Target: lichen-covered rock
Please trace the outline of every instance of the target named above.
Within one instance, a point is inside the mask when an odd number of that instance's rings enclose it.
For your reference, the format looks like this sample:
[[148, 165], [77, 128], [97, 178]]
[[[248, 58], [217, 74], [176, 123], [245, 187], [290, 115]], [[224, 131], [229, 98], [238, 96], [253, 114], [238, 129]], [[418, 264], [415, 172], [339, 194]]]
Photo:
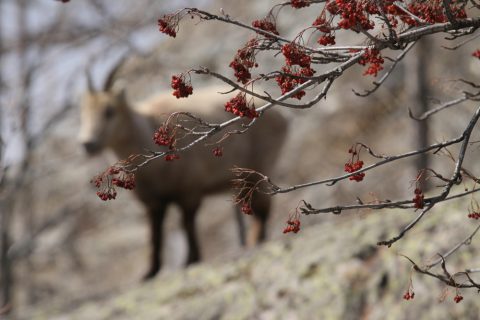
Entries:
[[[444, 303], [437, 302], [446, 292], [446, 288], [436, 280], [413, 273], [409, 263], [401, 254], [407, 255], [419, 263], [425, 263], [439, 252], [444, 252], [466, 236], [475, 226], [469, 224], [464, 213], [445, 206], [436, 210], [403, 239], [390, 248], [375, 246], [376, 241], [396, 234], [416, 214], [408, 211], [389, 211], [369, 213], [353, 213], [304, 230], [299, 233], [265, 245], [261, 248], [235, 260], [197, 265], [184, 271], [164, 273], [152, 282], [137, 287], [107, 301], [98, 303], [93, 301], [68, 314], [55, 315], [53, 310], [34, 315], [34, 319], [220, 319], [475, 319], [480, 312], [477, 293], [473, 290], [462, 290], [464, 300], [457, 305], [453, 300], [456, 290], [449, 288]], [[453, 272], [478, 264], [474, 248], [466, 247], [448, 260], [448, 266]], [[401, 299], [408, 287], [410, 276], [413, 280], [415, 298], [409, 302]]]

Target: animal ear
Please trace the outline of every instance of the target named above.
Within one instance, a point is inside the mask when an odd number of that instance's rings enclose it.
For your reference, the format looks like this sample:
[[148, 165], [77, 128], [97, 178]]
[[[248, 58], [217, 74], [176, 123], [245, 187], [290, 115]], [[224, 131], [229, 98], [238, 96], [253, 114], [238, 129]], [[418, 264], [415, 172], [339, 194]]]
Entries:
[[124, 54], [112, 69], [109, 73], [106, 79], [104, 86], [104, 91], [108, 91], [111, 90], [116, 79], [115, 79], [119, 71], [126, 61], [128, 57], [128, 53]]
[[115, 87], [114, 92], [113, 90], [116, 103], [117, 106], [121, 108], [121, 107], [125, 107], [128, 105], [127, 100], [127, 94], [125, 86], [121, 86], [121, 87], [116, 84]]
[[123, 87], [119, 89], [117, 95], [120, 101], [125, 102], [126, 102], [127, 98], [126, 89], [127, 88]]

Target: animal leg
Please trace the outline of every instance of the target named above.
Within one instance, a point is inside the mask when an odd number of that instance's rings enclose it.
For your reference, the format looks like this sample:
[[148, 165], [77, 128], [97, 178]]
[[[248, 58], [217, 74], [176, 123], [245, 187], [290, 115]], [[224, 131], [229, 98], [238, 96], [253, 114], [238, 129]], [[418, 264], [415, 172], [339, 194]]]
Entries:
[[270, 196], [260, 193], [255, 193], [253, 196], [251, 205], [254, 212], [254, 220], [251, 225], [248, 231], [247, 243], [247, 247], [252, 247], [257, 244], [264, 241], [266, 238], [266, 226], [269, 215], [269, 211], [271, 206], [271, 200]]
[[150, 266], [148, 271], [143, 278], [143, 280], [148, 280], [152, 278], [157, 274], [161, 267], [161, 251], [163, 236], [163, 232], [162, 228], [167, 206], [167, 204], [163, 202], [160, 206], [154, 209], [150, 209], [148, 213], [149, 217], [150, 233], [151, 249]]
[[237, 223], [240, 241], [241, 246], [245, 246], [246, 244], [246, 229], [244, 215], [239, 207], [240, 206], [235, 206], [235, 216]]
[[183, 215], [182, 219], [183, 227], [186, 233], [188, 245], [188, 253], [186, 263], [187, 266], [193, 263], [200, 262], [201, 258], [198, 239], [196, 229], [196, 217], [198, 209], [200, 205], [201, 201], [200, 199], [195, 199], [192, 197], [187, 200], [180, 203], [182, 209]]

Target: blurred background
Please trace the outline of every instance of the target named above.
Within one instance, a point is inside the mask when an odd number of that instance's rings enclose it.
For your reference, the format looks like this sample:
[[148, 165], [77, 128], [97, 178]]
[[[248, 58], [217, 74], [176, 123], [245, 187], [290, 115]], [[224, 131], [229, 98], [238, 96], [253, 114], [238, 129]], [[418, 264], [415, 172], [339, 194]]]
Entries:
[[[128, 99], [135, 103], [157, 93], [171, 94], [170, 75], [202, 65], [231, 76], [228, 65], [235, 53], [248, 39], [250, 33], [229, 25], [185, 19], [175, 40], [157, 32], [157, 19], [167, 12], [191, 6], [227, 13], [236, 19], [247, 22], [263, 17], [276, 1], [179, 1], [73, 0], [66, 3], [50, 0], [0, 0], [0, 89], [0, 160], [1, 303], [12, 318], [25, 319], [63, 314], [63, 318], [140, 318], [218, 319], [228, 315], [241, 319], [312, 319], [312, 313], [324, 319], [384, 318], [387, 313], [398, 319], [436, 308], [435, 319], [464, 318], [479, 314], [478, 297], [473, 292], [462, 305], [450, 310], [452, 300], [437, 306], [437, 299], [446, 289], [432, 279], [419, 278], [419, 297], [411, 304], [393, 308], [407, 289], [410, 272], [408, 263], [397, 255], [403, 251], [419, 261], [426, 261], [464, 238], [472, 228], [465, 219], [470, 199], [438, 207], [439, 211], [394, 249], [375, 248], [376, 241], [392, 236], [413, 217], [412, 212], [354, 212], [337, 216], [302, 217], [302, 225], [308, 230], [292, 237], [281, 234], [286, 221], [301, 199], [319, 207], [382, 199], [412, 198], [411, 182], [419, 169], [430, 165], [447, 176], [452, 168], [452, 161], [444, 156], [406, 160], [369, 173], [362, 184], [340, 183], [332, 187], [316, 187], [275, 197], [269, 227], [270, 243], [258, 251], [248, 252], [238, 244], [231, 193], [210, 196], [203, 204], [199, 216], [200, 243], [206, 265], [182, 271], [186, 245], [176, 208], [169, 213], [165, 228], [164, 271], [151, 285], [141, 285], [139, 280], [147, 268], [148, 240], [146, 217], [140, 204], [129, 191], [121, 191], [116, 201], [101, 202], [89, 180], [117, 160], [111, 153], [88, 159], [77, 141], [79, 125], [79, 99], [86, 88], [85, 69], [92, 72], [96, 86], [100, 87], [109, 72], [124, 55], [130, 56], [116, 77], [127, 84]], [[356, 97], [351, 91], [371, 88], [372, 78], [361, 77], [362, 67], [355, 67], [336, 83], [326, 100], [307, 111], [281, 110], [289, 121], [289, 134], [272, 180], [282, 186], [306, 182], [342, 174], [343, 165], [349, 158], [347, 150], [356, 142], [364, 142], [381, 154], [398, 154], [433, 142], [459, 135], [476, 107], [471, 102], [433, 118], [429, 124], [412, 121], [408, 116], [408, 107], [417, 115], [441, 102], [460, 97], [462, 88], [454, 79], [479, 80], [479, 62], [470, 57], [476, 45], [475, 41], [455, 51], [442, 50], [440, 45], [447, 43], [441, 36], [418, 44], [391, 78], [373, 95], [367, 98]], [[283, 36], [293, 36], [304, 27], [299, 21], [313, 21], [318, 14], [317, 9], [297, 10], [285, 9], [278, 18], [278, 29]], [[455, 268], [475, 267], [477, 248], [473, 246], [452, 263]], [[247, 302], [224, 295], [208, 304], [209, 292], [240, 292], [248, 297]], [[115, 297], [130, 292], [135, 294], [136, 303], [118, 307]], [[263, 65], [279, 68], [282, 58], [260, 58]], [[193, 77], [193, 87], [215, 83], [210, 79]], [[94, 305], [99, 302], [116, 306], [100, 314]], [[219, 280], [213, 283], [201, 281], [212, 277], [212, 269], [218, 271]], [[354, 36], [346, 36], [341, 44], [359, 44]], [[467, 163], [475, 163], [478, 149], [473, 149]], [[228, 287], [233, 283], [249, 283], [249, 287]], [[200, 284], [192, 290], [192, 279], [197, 279]], [[151, 312], [143, 316], [137, 308]], [[365, 155], [366, 164], [375, 161]]]

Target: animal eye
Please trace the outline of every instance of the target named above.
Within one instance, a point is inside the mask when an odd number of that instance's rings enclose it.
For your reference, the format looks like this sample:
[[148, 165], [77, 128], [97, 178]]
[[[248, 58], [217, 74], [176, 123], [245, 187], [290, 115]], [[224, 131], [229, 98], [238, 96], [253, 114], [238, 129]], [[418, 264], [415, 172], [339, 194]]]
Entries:
[[105, 119], [110, 119], [114, 116], [115, 112], [113, 107], [109, 106], [105, 109], [104, 114]]

